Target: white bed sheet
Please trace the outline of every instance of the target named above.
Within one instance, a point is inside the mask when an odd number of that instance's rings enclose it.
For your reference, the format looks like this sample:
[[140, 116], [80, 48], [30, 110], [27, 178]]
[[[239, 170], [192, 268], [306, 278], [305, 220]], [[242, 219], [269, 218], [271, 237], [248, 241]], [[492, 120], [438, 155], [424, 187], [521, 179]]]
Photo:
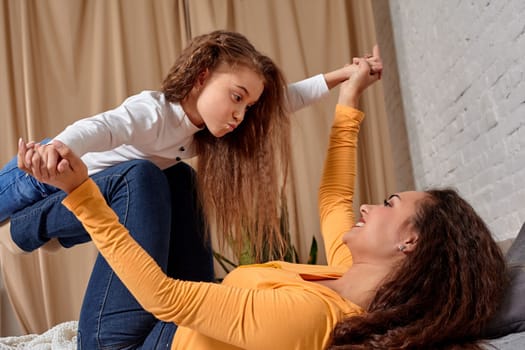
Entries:
[[4, 337], [0, 338], [0, 350], [30, 350], [76, 350], [77, 344], [77, 337], [78, 321], [70, 321], [68, 322], [61, 323], [41, 334], [34, 334], [19, 336]]

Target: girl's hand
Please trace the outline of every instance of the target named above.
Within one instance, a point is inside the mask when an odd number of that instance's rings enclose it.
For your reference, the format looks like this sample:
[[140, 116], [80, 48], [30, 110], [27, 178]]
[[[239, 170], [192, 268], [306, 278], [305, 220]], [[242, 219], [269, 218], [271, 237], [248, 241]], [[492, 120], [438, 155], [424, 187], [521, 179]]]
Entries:
[[26, 172], [30, 173], [31, 163], [32, 157], [34, 152], [35, 142], [33, 141], [28, 142], [27, 145], [20, 137], [18, 144], [18, 151], [17, 164], [20, 169]]
[[[347, 64], [342, 67], [324, 74], [324, 77], [327, 85], [330, 90], [345, 81], [350, 78], [353, 73], [357, 71], [357, 66], [354, 64]], [[381, 60], [378, 53], [375, 50], [373, 55], [368, 54], [364, 56], [366, 62], [370, 65], [371, 69], [371, 74], [379, 74], [379, 79], [381, 78], [382, 64]], [[355, 63], [356, 58], [352, 61]]]
[[[46, 179], [56, 175], [58, 162], [61, 160], [60, 156], [56, 149], [57, 144], [58, 145], [62, 143], [56, 140], [44, 145], [36, 143], [31, 143], [27, 144], [24, 158], [21, 165], [20, 156], [18, 164], [21, 169], [32, 173], [32, 175], [38, 178]], [[19, 144], [19, 148], [24, 146], [23, 144]]]
[[370, 74], [373, 75], [378, 74], [378, 81], [379, 79], [380, 81], [383, 68], [382, 60], [381, 59], [378, 46], [376, 44], [373, 48], [373, 53], [372, 55], [368, 54], [363, 57], [367, 60], [366, 61], [370, 67]]
[[351, 75], [349, 79], [341, 84], [338, 103], [344, 105], [356, 108], [362, 93], [366, 88], [380, 79], [382, 71], [382, 63], [377, 45], [374, 48], [374, 55], [368, 59], [374, 59], [374, 70], [365, 58], [353, 58], [353, 66], [355, 66], [356, 71]]
[[49, 173], [53, 175], [56, 173], [56, 167], [60, 157], [54, 146], [61, 141], [52, 141], [52, 143], [43, 145], [31, 141], [26, 144], [22, 139], [19, 139], [18, 149], [19, 147], [18, 156], [18, 167], [22, 170], [31, 174], [33, 168], [39, 168], [42, 176], [46, 176]]
[[[44, 146], [37, 144], [29, 148], [20, 138], [18, 153], [18, 164], [21, 169], [32, 175], [38, 180], [61, 189], [67, 193], [71, 192], [83, 183], [88, 177], [87, 168], [80, 158], [70, 150], [67, 146], [60, 142], [56, 142], [49, 146]], [[53, 172], [43, 170], [43, 168], [48, 169], [42, 164], [46, 164], [43, 159], [48, 153], [44, 148], [53, 147], [53, 150], [49, 152], [56, 152], [56, 159], [58, 162]]]

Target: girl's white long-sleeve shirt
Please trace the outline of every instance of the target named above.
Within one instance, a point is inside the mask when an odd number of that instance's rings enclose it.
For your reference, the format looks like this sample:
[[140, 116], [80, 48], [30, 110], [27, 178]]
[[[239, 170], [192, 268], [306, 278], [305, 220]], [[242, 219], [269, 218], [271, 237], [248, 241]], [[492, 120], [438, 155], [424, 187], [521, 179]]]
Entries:
[[[65, 144], [81, 157], [87, 166], [90, 176], [113, 165], [135, 159], [143, 159], [151, 161], [161, 169], [165, 169], [184, 159], [190, 158], [196, 155], [193, 139], [193, 135], [201, 129], [192, 123], [182, 108], [180, 104], [167, 101], [163, 93], [158, 91], [144, 91], [127, 99], [117, 108], [75, 122], [54, 138]], [[291, 112], [296, 111], [321, 99], [329, 90], [323, 75], [319, 75], [288, 85], [288, 102]]]

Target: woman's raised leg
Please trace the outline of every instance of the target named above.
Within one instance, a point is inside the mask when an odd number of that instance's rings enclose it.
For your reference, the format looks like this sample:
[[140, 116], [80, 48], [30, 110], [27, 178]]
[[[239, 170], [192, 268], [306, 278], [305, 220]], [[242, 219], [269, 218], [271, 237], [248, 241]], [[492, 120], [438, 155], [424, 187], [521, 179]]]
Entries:
[[[82, 310], [79, 329], [79, 348], [89, 349], [106, 347], [124, 349], [165, 349], [173, 338], [177, 326], [157, 320], [143, 310], [134, 300], [130, 301], [125, 292], [122, 285], [102, 258], [99, 257], [94, 268]], [[195, 185], [195, 174], [191, 167], [183, 163], [178, 164], [164, 171], [170, 190], [164, 192], [170, 195], [171, 225], [164, 233], [157, 228], [151, 233], [163, 237], [159, 242], [163, 242], [169, 230], [169, 244], [161, 244], [161, 248], [147, 249], [154, 257], [169, 255], [166, 271], [169, 276], [180, 279], [200, 281], [214, 281], [213, 258], [209, 236], [205, 232], [205, 226]], [[144, 246], [143, 239], [152, 241], [151, 235], [142, 236], [139, 232], [135, 233], [131, 228], [137, 224], [128, 219], [124, 224], [139, 243]], [[156, 222], [151, 222], [155, 214], [149, 210], [138, 216], [144, 216], [148, 223], [140, 223], [149, 227], [155, 226]], [[133, 200], [144, 197], [141, 195], [133, 197]], [[122, 213], [117, 212], [122, 221]], [[140, 199], [136, 204], [140, 207]], [[159, 209], [150, 208], [154, 211]]]
[[[165, 272], [167, 271], [170, 237], [171, 205], [166, 177], [155, 165], [144, 161], [127, 162], [121, 173], [115, 171], [106, 175], [99, 185], [109, 204], [119, 217], [120, 221], [130, 232], [133, 237], [157, 262]], [[84, 299], [79, 322], [78, 349], [134, 349], [140, 347], [159, 321], [142, 308], [114, 273], [103, 258], [99, 254], [90, 278]]]

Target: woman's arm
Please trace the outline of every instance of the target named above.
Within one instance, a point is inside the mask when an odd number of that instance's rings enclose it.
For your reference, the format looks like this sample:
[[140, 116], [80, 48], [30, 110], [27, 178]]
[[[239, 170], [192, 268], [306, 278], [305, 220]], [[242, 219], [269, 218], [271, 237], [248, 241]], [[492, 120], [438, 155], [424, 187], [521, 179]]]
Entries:
[[[94, 243], [111, 267], [141, 305], [159, 319], [190, 328], [204, 335], [241, 348], [266, 349], [277, 346], [285, 349], [322, 348], [326, 345], [337, 314], [329, 309], [330, 305], [316, 294], [306, 291], [303, 283], [296, 288], [276, 279], [260, 279], [265, 285], [264, 289], [244, 288], [235, 287], [235, 277], [230, 278], [228, 285], [180, 281], [169, 278], [148, 254], [131, 236], [125, 227], [120, 224], [115, 213], [106, 203], [95, 183], [88, 178], [86, 166], [68, 147], [61, 144], [58, 148], [61, 158], [56, 176], [49, 178], [45, 182], [62, 189], [70, 195], [63, 202], [79, 219], [90, 234]], [[23, 155], [25, 145], [22, 141], [19, 156]], [[258, 272], [249, 271], [249, 279]], [[297, 281], [294, 273], [293, 284]], [[29, 169], [34, 173], [39, 169]], [[38, 156], [38, 146], [35, 152]]]
[[[272, 280], [265, 281], [266, 289], [239, 288], [234, 286], [174, 280], [166, 275], [149, 255], [133, 239], [125, 227], [120, 224], [116, 215], [106, 204], [95, 183], [89, 179], [76, 189], [62, 203], [75, 214], [90, 234], [94, 243], [111, 267], [142, 306], [161, 320], [190, 328], [202, 334], [223, 342], [243, 348], [256, 349], [269, 349], [273, 347], [291, 349], [297, 349], [296, 344], [304, 343], [305, 348], [320, 348], [324, 345], [318, 339], [326, 341], [330, 332], [327, 320], [329, 316], [325, 302], [311, 293], [303, 292], [304, 286], [299, 288], [285, 287], [271, 288]], [[327, 338], [323, 340], [323, 333]]]
[[[343, 265], [350, 266], [352, 262], [350, 253], [341, 240], [341, 235], [351, 229], [354, 222], [353, 211], [353, 198], [357, 159], [357, 142], [360, 123], [364, 117], [363, 113], [355, 109], [362, 93], [367, 87], [379, 79], [383, 66], [373, 69], [364, 58], [355, 59], [353, 64], [355, 71], [348, 81], [344, 82], [341, 86], [335, 118], [332, 129], [319, 192], [319, 206], [321, 226], [323, 235], [328, 263], [332, 265]], [[374, 58], [381, 64], [377, 45], [374, 49]]]
[[364, 117], [362, 112], [349, 106], [339, 105], [336, 108], [335, 119], [333, 124], [319, 192], [319, 206], [321, 229], [323, 236], [328, 264], [350, 266], [352, 262], [349, 250], [342, 242], [341, 236], [351, 228], [354, 222], [353, 207], [353, 199], [357, 160], [357, 141], [360, 124]]

